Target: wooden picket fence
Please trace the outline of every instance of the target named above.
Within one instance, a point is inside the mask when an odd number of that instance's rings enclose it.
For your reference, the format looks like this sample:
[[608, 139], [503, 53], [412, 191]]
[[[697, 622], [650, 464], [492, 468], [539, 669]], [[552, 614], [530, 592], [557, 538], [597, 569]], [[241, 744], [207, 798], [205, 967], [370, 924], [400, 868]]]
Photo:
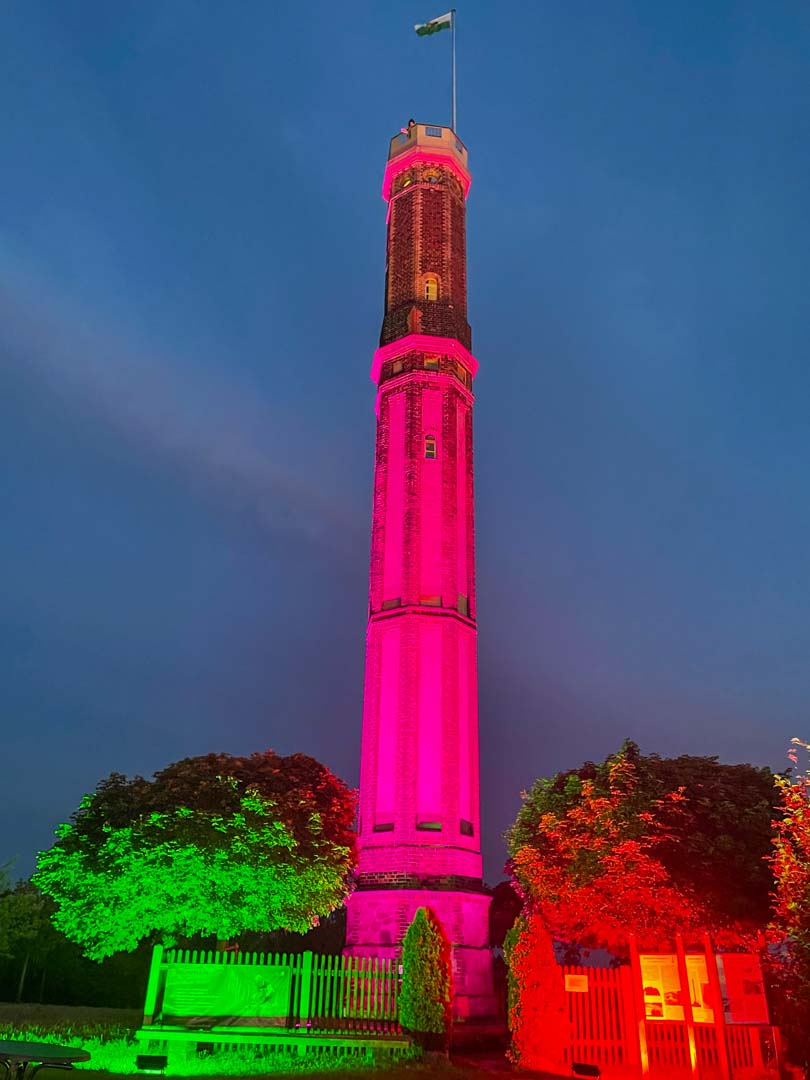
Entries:
[[383, 1034], [400, 1032], [398, 1003], [400, 988], [400, 979], [397, 960], [346, 956], [321, 956], [305, 953], [303, 957], [312, 956], [310, 1019], [314, 1029], [374, 1031]]
[[705, 1080], [760, 1080], [775, 1076], [774, 1040], [773, 1029], [765, 1025], [727, 1025], [721, 1022], [693, 1024], [695, 1067], [693, 1071], [688, 1026], [682, 1021], [648, 1020], [640, 1016], [633, 990], [631, 967], [607, 968], [564, 966], [559, 970], [563, 981], [568, 976], [587, 979], [587, 992], [567, 993], [569, 1040], [564, 1059], [570, 1068], [574, 1061], [599, 1066], [603, 1076], [616, 1080], [642, 1076], [640, 1028], [643, 1034], [647, 1057], [646, 1075], [652, 1080], [691, 1080], [696, 1075]]
[[639, 1062], [639, 1049], [636, 1031], [630, 968], [626, 967], [613, 969], [567, 966], [562, 969], [563, 978], [567, 975], [586, 977], [589, 989], [587, 993], [567, 993], [570, 1030], [570, 1040], [565, 1062], [570, 1066], [574, 1062], [598, 1064], [603, 1071], [616, 1075], [637, 1073]]
[[[398, 1011], [400, 979], [397, 961], [366, 957], [315, 955], [311, 951], [298, 954], [191, 950], [166, 950], [156, 945], [153, 954], [144, 1009], [143, 1030], [169, 1026], [191, 1028], [198, 1031], [210, 1026], [219, 1029], [226, 1026], [247, 1030], [265, 1029], [340, 1034], [365, 1033], [383, 1036], [400, 1034]], [[191, 993], [192, 1007], [182, 1012], [167, 1009], [166, 991], [172, 972], [181, 966], [197, 968], [189, 974], [203, 985], [215, 974], [212, 968], [235, 968], [254, 971], [259, 981], [272, 975], [279, 986], [272, 1016], [241, 1017], [206, 1014], [204, 992], [197, 1006]]]

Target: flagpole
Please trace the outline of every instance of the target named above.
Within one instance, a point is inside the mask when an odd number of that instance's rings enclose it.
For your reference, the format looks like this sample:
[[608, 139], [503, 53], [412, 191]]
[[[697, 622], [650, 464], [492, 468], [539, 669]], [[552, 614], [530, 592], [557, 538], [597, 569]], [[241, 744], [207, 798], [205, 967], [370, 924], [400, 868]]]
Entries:
[[451, 9], [451, 16], [452, 48], [452, 130], [457, 134], [456, 92], [456, 9]]

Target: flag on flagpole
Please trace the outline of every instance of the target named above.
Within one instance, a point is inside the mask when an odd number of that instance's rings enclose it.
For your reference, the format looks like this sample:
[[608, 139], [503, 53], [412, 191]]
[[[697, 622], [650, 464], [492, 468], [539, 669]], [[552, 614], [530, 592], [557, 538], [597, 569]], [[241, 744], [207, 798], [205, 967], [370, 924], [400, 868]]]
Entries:
[[452, 11], [425, 23], [415, 25], [414, 29], [419, 36], [424, 36], [431, 35], [444, 29], [452, 29], [453, 12]]

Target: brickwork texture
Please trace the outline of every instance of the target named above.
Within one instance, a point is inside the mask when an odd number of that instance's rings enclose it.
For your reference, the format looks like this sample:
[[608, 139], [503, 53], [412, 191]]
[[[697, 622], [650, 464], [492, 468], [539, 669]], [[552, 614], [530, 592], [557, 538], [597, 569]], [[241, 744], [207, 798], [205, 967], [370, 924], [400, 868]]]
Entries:
[[481, 881], [473, 464], [473, 372], [448, 353], [448, 338], [470, 348], [467, 308], [465, 195], [457, 176], [438, 158], [407, 165], [394, 175], [390, 188], [385, 309], [380, 344], [403, 343], [379, 368], [359, 813], [357, 886], [348, 903], [348, 951], [361, 955], [395, 955], [417, 906], [428, 904], [440, 919], [453, 946], [455, 1011], [458, 1016], [486, 1015], [492, 1006], [492, 969], [487, 937], [489, 897]]

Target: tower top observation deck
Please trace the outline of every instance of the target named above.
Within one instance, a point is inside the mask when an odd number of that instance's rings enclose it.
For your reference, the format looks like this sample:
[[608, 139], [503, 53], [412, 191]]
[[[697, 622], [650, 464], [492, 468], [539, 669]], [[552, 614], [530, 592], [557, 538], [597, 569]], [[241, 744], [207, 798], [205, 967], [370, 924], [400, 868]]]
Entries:
[[404, 152], [416, 147], [449, 151], [466, 170], [468, 154], [467, 149], [450, 127], [434, 126], [414, 123], [407, 129], [400, 132], [391, 139], [388, 157], [389, 162]]
[[389, 201], [392, 178], [404, 169], [417, 162], [439, 162], [449, 167], [456, 175], [462, 184], [466, 197], [471, 180], [468, 164], [468, 150], [450, 127], [413, 123], [392, 138], [389, 147], [388, 159], [383, 186], [383, 197]]

